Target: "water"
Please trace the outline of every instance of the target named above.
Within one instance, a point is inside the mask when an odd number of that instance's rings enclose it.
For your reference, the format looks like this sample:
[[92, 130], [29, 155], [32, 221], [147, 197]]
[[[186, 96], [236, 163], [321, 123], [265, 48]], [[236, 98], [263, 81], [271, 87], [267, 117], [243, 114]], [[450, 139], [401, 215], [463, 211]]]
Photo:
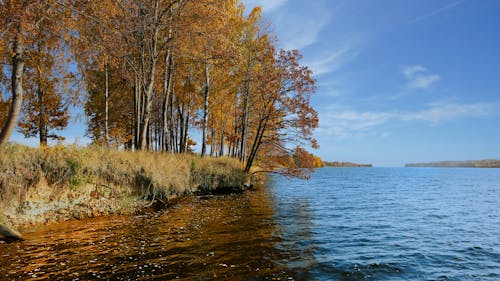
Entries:
[[284, 227], [292, 239], [286, 239], [286, 243], [299, 243], [313, 245], [316, 261], [307, 270], [316, 280], [500, 280], [500, 169], [434, 169], [386, 168], [360, 169], [346, 168], [342, 169], [322, 169], [315, 174], [310, 182], [290, 181], [274, 178], [273, 183], [274, 202], [277, 207], [276, 216], [277, 221], [298, 222]]
[[133, 217], [109, 217], [49, 225], [25, 232], [26, 242], [5, 245], [0, 244], [0, 280], [265, 280], [500, 280], [500, 169], [344, 168], [327, 168], [318, 170], [309, 181], [272, 176], [268, 188], [260, 188], [238, 195], [187, 198], [165, 212]]

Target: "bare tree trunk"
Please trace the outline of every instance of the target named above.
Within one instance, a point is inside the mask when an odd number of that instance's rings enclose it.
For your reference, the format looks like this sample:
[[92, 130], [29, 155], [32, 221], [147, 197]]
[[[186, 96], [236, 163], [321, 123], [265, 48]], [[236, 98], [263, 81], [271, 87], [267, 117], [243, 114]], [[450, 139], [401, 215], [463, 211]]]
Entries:
[[246, 155], [246, 146], [248, 122], [248, 112], [249, 100], [250, 92], [249, 85], [250, 83], [248, 77], [246, 81], [245, 80], [244, 91], [243, 104], [241, 126], [241, 133], [239, 157], [240, 161], [245, 161]]
[[177, 135], [178, 133], [178, 151], [179, 153], [183, 153], [184, 152], [183, 148], [184, 138], [184, 111], [186, 110], [180, 107], [182, 106], [178, 105], [178, 116], [179, 120], [178, 129]]
[[210, 153], [210, 157], [213, 157], [215, 152], [216, 153], [216, 146], [215, 142], [216, 138], [215, 126], [212, 126], [211, 133], [211, 142]]
[[[142, 80], [145, 82], [147, 81], [147, 84], [144, 90], [145, 99], [144, 100], [144, 113], [139, 144], [141, 150], [145, 150], [149, 144], [147, 140], [148, 131], [151, 125], [151, 120], [154, 86], [156, 78], [156, 70], [158, 55], [158, 41], [160, 25], [159, 18], [160, 9], [159, 5], [159, 1], [155, 1], [153, 15], [153, 29], [151, 35], [148, 51], [147, 75], [148, 75], [147, 79]], [[145, 58], [145, 54], [143, 54], [143, 59]]]
[[267, 129], [267, 126], [275, 103], [276, 99], [269, 101], [265, 108], [269, 108], [268, 109], [267, 113], [262, 113], [259, 120], [259, 124], [257, 128], [255, 137], [250, 150], [248, 158], [246, 161], [245, 172], [249, 172], [257, 155], [259, 149], [262, 143], [263, 137]]
[[144, 94], [144, 114], [140, 132], [141, 134], [139, 140], [140, 150], [146, 150], [148, 145], [147, 137], [148, 133], [148, 130], [150, 126], [152, 109], [152, 99], [154, 87], [155, 75], [155, 67], [152, 67], [151, 70], [148, 86]]
[[42, 146], [47, 146], [48, 136], [46, 120], [46, 111], [45, 104], [43, 96], [44, 96], [44, 92], [40, 89], [41, 86], [38, 87], [37, 92], [39, 103], [39, 111], [40, 109], [39, 116], [39, 135], [40, 145]]
[[226, 122], [222, 121], [223, 122], [220, 135], [220, 143], [219, 152], [218, 156], [220, 157], [224, 156], [224, 144], [225, 136], [224, 138], [225, 132], [225, 123]]
[[257, 128], [257, 132], [249, 154], [249, 156], [246, 162], [245, 169], [246, 174], [247, 173], [251, 171], [250, 170], [252, 166], [260, 146], [262, 144], [262, 140], [267, 126], [267, 120], [261, 120], [259, 123], [259, 127]]
[[106, 62], [105, 69], [105, 145], [108, 146], [109, 144], [109, 83], [108, 66]]
[[169, 122], [169, 111], [171, 96], [170, 98], [171, 93], [173, 76], [173, 59], [171, 56], [171, 52], [169, 48], [165, 60], [166, 67], [165, 65], [164, 89], [164, 93], [163, 94], [164, 98], [164, 102], [162, 110], [163, 110], [162, 115], [162, 132], [163, 136], [162, 145], [162, 151], [169, 151], [168, 144], [168, 138], [169, 134], [168, 130]]
[[12, 100], [9, 109], [6, 121], [0, 132], [0, 146], [6, 144], [9, 140], [12, 133], [17, 123], [21, 109], [23, 98], [23, 77], [24, 63], [23, 54], [22, 31], [20, 27], [18, 29], [18, 34], [14, 42], [13, 49], [14, 55], [12, 61], [12, 72], [11, 76], [12, 88]]
[[203, 110], [202, 129], [202, 144], [201, 157], [204, 157], [206, 153], [206, 145], [207, 137], [206, 139], [207, 131], [207, 123], [208, 111], [209, 101], [210, 79], [210, 66], [209, 61], [210, 60], [206, 59], [205, 66], [205, 79], [204, 100]]
[[186, 116], [184, 124], [184, 137], [183, 150], [185, 153], [188, 152], [188, 148], [189, 132], [189, 124], [190, 114], [190, 110], [188, 109], [186, 113]]
[[134, 93], [135, 111], [135, 129], [134, 127], [135, 133], [135, 149], [139, 149], [139, 140], [141, 124], [142, 116], [142, 112], [141, 107], [142, 109], [141, 92], [141, 88], [140, 84], [139, 79], [140, 78], [136, 77]]
[[153, 121], [150, 121], [148, 126], [147, 129], [146, 139], [147, 143], [146, 148], [148, 150], [152, 150], [153, 134], [153, 126], [154, 118]]
[[176, 144], [175, 146], [176, 140], [175, 128], [174, 111], [174, 93], [173, 84], [172, 87], [172, 94], [170, 95], [169, 110], [168, 114], [169, 116], [169, 125], [170, 141], [169, 143], [170, 147], [170, 151], [174, 152], [175, 154], [176, 150]]

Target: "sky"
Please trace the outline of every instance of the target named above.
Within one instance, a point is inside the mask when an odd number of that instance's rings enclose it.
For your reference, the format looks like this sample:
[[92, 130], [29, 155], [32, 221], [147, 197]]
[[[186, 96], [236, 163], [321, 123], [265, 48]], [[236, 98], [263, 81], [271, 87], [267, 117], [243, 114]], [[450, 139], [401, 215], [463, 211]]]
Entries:
[[[302, 63], [313, 70], [318, 89], [311, 102], [319, 113], [320, 125], [315, 134], [320, 146], [314, 153], [329, 161], [348, 161], [373, 164], [377, 166], [400, 166], [406, 163], [448, 160], [500, 159], [500, 31], [500, 1], [493, 0], [302, 0], [243, 0], [248, 10], [257, 5], [262, 6], [265, 18], [270, 24], [270, 29], [279, 39], [278, 46], [285, 49], [298, 49], [303, 55]], [[68, 142], [84, 144], [90, 142], [84, 135], [86, 125], [82, 112], [63, 134], [68, 136]], [[26, 140], [17, 132], [11, 140], [30, 144], [38, 145], [37, 139]]]
[[448, 160], [500, 159], [500, 31], [500, 1], [492, 0], [310, 0], [244, 0], [248, 10], [257, 5], [262, 6], [265, 19], [271, 23], [271, 29], [279, 38], [279, 47], [286, 49], [299, 49], [303, 55], [302, 63], [313, 70], [318, 89], [312, 101], [320, 116], [320, 124], [315, 134], [321, 148], [313, 152], [325, 160], [371, 163], [377, 166], [400, 166], [406, 163]]

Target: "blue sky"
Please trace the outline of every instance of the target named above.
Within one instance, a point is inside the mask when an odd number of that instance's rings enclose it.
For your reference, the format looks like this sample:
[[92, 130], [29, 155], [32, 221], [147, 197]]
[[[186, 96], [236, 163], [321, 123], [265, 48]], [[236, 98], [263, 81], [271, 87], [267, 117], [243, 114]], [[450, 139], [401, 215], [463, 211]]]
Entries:
[[[320, 128], [315, 132], [321, 148], [314, 152], [326, 160], [372, 163], [379, 166], [399, 166], [409, 162], [500, 158], [500, 31], [500, 1], [494, 0], [312, 0], [244, 0], [249, 9], [256, 5], [263, 6], [264, 16], [271, 24], [271, 29], [279, 38], [279, 46], [286, 49], [299, 49], [304, 56], [303, 63], [314, 71], [318, 89], [312, 102], [320, 115]], [[70, 143], [86, 144], [84, 120], [80, 112], [80, 118], [72, 123], [64, 133]], [[37, 139], [26, 140], [17, 132], [11, 140], [38, 145]]]
[[409, 162], [500, 158], [500, 31], [500, 0], [347, 0], [343, 1], [327, 0], [245, 0], [248, 9], [258, 4], [263, 7], [265, 17], [272, 25], [271, 29], [278, 35], [281, 47], [288, 49], [299, 49], [304, 56], [303, 63], [311, 67], [317, 80], [318, 90], [313, 99], [313, 104], [320, 114], [320, 128], [315, 132], [321, 148], [315, 152], [324, 159], [372, 163], [381, 166], [399, 166]]

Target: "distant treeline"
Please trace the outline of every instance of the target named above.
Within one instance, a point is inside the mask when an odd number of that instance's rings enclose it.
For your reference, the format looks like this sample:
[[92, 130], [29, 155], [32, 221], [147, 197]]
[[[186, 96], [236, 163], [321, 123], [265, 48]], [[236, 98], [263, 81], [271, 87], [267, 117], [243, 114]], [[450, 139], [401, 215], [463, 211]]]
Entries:
[[465, 167], [476, 168], [500, 168], [500, 160], [472, 160], [470, 161], [442, 161], [438, 162], [420, 163], [414, 163], [406, 164], [405, 167], [462, 167], [467, 168]]
[[324, 166], [329, 167], [371, 167], [374, 165], [370, 164], [358, 164], [350, 162], [328, 162], [324, 161]]

